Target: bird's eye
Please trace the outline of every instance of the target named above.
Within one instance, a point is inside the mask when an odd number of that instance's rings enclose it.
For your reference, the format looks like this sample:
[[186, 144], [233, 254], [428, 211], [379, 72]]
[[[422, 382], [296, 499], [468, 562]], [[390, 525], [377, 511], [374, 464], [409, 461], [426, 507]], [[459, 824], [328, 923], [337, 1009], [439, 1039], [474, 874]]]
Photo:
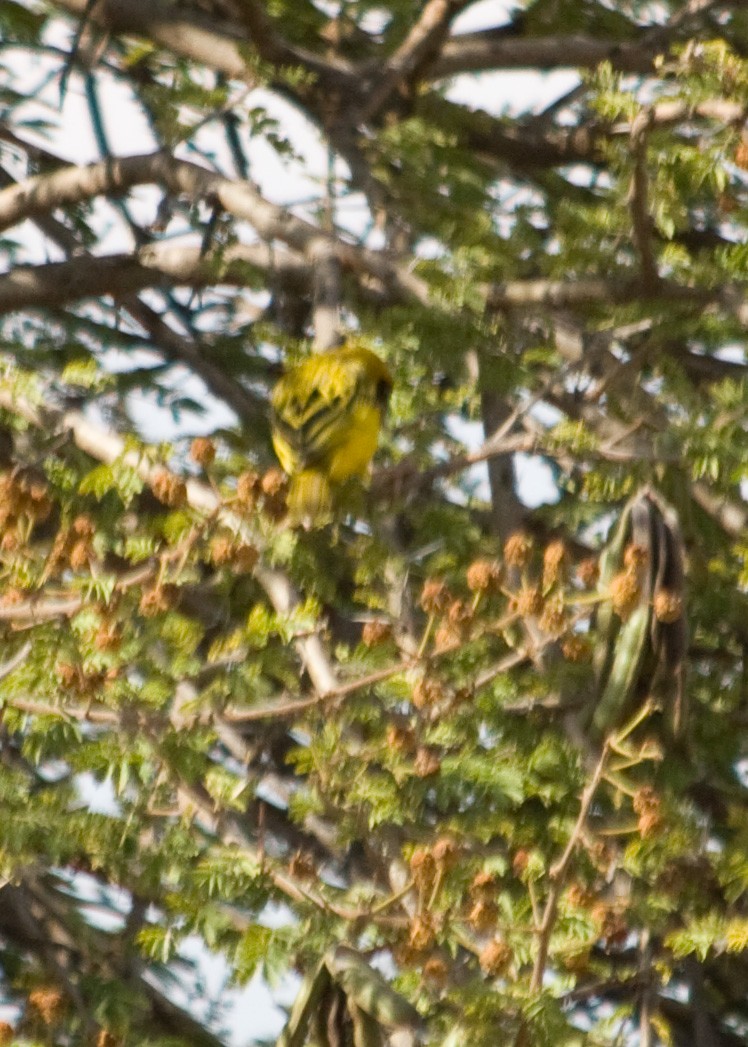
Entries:
[[377, 405], [382, 409], [386, 409], [392, 390], [392, 385], [387, 379], [380, 379], [376, 384], [375, 398]]

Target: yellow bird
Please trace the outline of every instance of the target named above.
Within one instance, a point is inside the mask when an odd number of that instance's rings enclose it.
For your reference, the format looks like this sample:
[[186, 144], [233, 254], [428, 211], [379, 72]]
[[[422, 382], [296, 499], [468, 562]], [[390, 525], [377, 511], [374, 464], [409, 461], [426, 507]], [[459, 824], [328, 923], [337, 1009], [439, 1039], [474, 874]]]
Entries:
[[276, 384], [271, 397], [271, 424], [273, 445], [283, 469], [291, 478], [288, 504], [290, 516], [295, 520], [308, 519], [319, 523], [330, 514], [334, 499], [334, 489], [353, 476], [363, 477], [376, 450], [380, 428], [393, 383], [390, 372], [382, 360], [368, 349], [353, 344], [315, 354], [287, 371]]

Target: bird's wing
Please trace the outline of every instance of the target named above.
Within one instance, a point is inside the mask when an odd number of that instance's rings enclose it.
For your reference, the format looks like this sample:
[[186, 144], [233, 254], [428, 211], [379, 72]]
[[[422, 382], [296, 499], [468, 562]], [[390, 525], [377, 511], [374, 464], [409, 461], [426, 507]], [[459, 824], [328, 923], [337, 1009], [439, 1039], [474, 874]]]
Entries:
[[281, 437], [289, 443], [299, 460], [299, 466], [303, 468], [323, 460], [337, 444], [345, 432], [345, 420], [355, 400], [362, 395], [366, 376], [361, 367], [343, 366], [324, 360], [324, 366], [304, 367], [296, 373], [292, 373], [278, 385], [272, 399], [272, 423]]

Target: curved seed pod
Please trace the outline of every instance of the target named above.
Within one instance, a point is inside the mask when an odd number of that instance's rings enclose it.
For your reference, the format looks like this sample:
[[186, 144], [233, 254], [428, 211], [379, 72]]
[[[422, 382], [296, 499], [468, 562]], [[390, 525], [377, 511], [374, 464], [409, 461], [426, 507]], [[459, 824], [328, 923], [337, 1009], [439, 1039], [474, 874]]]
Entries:
[[382, 1031], [375, 1020], [355, 1004], [353, 1000], [349, 999], [348, 1006], [353, 1025], [353, 1047], [382, 1047], [384, 1039]]
[[[604, 601], [598, 608], [595, 622], [598, 641], [595, 651], [593, 662], [596, 677], [599, 683], [607, 677], [612, 663], [614, 640], [620, 624], [617, 616], [614, 612], [610, 601]], [[629, 500], [622, 513], [621, 517], [613, 532], [612, 538], [600, 556], [599, 590], [605, 593], [614, 577], [622, 570], [624, 550], [628, 540], [632, 504]]]
[[593, 725], [597, 733], [603, 735], [620, 722], [627, 705], [634, 694], [643, 663], [647, 645], [649, 620], [651, 612], [647, 604], [641, 604], [631, 615], [619, 632], [615, 643], [613, 664], [602, 694], [596, 706], [593, 717]]
[[683, 665], [686, 648], [686, 624], [684, 614], [674, 621], [660, 621], [652, 606], [658, 594], [664, 592], [681, 602], [684, 585], [684, 565], [683, 544], [676, 514], [653, 490], [644, 487], [626, 504], [611, 541], [601, 556], [601, 588], [604, 592], [615, 576], [624, 569], [625, 550], [629, 542], [645, 551], [642, 562], [635, 570], [639, 591], [636, 604], [627, 620], [622, 624], [610, 601], [605, 601], [597, 612], [598, 643], [594, 661], [599, 697], [592, 715], [592, 724], [596, 733], [603, 733], [615, 728], [630, 711], [633, 703], [652, 693], [669, 709], [670, 729], [677, 735], [683, 720]]
[[324, 1009], [324, 1002], [332, 986], [330, 973], [325, 962], [321, 961], [312, 973], [306, 977], [296, 998], [288, 1021], [277, 1043], [277, 1047], [303, 1047], [311, 1022], [317, 1019]]
[[408, 1026], [416, 1029], [421, 1027], [422, 1019], [414, 1007], [393, 989], [380, 974], [371, 967], [354, 950], [344, 946], [340, 946], [326, 956], [326, 963], [331, 976], [344, 990], [351, 1001], [380, 1025], [389, 1028]]
[[[653, 672], [652, 688], [660, 693], [668, 712], [668, 727], [675, 737], [681, 734], [686, 721], [684, 666], [688, 640], [687, 620], [684, 612], [675, 621], [661, 621], [656, 614], [652, 614], [651, 633], [652, 648], [656, 661]], [[654, 585], [654, 596], [662, 592], [667, 592], [684, 603], [685, 577], [685, 558], [684, 545], [677, 514], [655, 492], [650, 491], [647, 495], [656, 508], [659, 523], [657, 569]]]

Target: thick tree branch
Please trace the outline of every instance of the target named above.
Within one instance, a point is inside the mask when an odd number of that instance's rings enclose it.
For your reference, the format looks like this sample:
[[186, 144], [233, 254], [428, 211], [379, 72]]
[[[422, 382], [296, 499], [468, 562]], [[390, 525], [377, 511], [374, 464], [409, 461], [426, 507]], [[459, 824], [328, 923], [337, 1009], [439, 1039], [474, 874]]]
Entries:
[[160, 0], [100, 0], [92, 8], [86, 0], [57, 0], [57, 6], [78, 17], [86, 14], [96, 25], [113, 33], [135, 35], [152, 39], [156, 43], [178, 54], [223, 72], [227, 76], [257, 87], [261, 81], [246, 58], [247, 35], [261, 57], [276, 66], [302, 66], [327, 86], [354, 87], [352, 68], [345, 62], [288, 43], [276, 33], [259, 4], [240, 0], [243, 26], [205, 14], [197, 8], [175, 7]]
[[[404, 265], [399, 265], [382, 254], [340, 241], [336, 236], [322, 232], [316, 225], [264, 199], [251, 183], [231, 180], [187, 161], [180, 161], [161, 152], [99, 162], [82, 167], [72, 166], [51, 174], [29, 179], [0, 193], [0, 229], [61, 207], [79, 203], [97, 196], [122, 194], [137, 185], [156, 183], [176, 194], [183, 194], [192, 199], [209, 199], [219, 204], [223, 209], [253, 226], [262, 240], [269, 243], [277, 239], [310, 258], [322, 239], [326, 239], [344, 268], [381, 282], [393, 293], [428, 303], [428, 287]], [[143, 284], [136, 284], [121, 290], [137, 290]]]
[[647, 161], [647, 143], [652, 117], [651, 110], [644, 110], [633, 122], [630, 136], [633, 159], [633, 168], [629, 190], [629, 203], [632, 219], [634, 239], [640, 258], [643, 281], [649, 285], [655, 285], [658, 281], [658, 271], [653, 247], [652, 230], [653, 225], [649, 209], [649, 201]]
[[655, 58], [663, 51], [661, 46], [601, 39], [581, 34], [566, 36], [534, 37], [523, 38], [512, 35], [501, 27], [453, 36], [445, 44], [439, 57], [429, 71], [428, 78], [434, 80], [469, 72], [511, 69], [533, 69], [548, 70], [568, 68], [591, 69], [606, 61], [618, 72], [645, 74], [655, 71]]
[[134, 253], [100, 257], [82, 256], [63, 262], [17, 268], [0, 277], [0, 315], [26, 308], [48, 308], [105, 295], [125, 297], [146, 288], [203, 287], [222, 283], [240, 286], [256, 285], [258, 272], [275, 282], [284, 282], [287, 275], [291, 286], [308, 287], [309, 267], [297, 257], [274, 252], [263, 245], [237, 246], [226, 249], [219, 263], [206, 258], [198, 247], [181, 247], [167, 244], [150, 246]]
[[365, 103], [362, 118], [368, 120], [379, 111], [382, 106], [398, 87], [415, 75], [418, 69], [438, 54], [452, 21], [465, 5], [465, 0], [429, 0], [419, 17], [402, 43], [387, 61]]

